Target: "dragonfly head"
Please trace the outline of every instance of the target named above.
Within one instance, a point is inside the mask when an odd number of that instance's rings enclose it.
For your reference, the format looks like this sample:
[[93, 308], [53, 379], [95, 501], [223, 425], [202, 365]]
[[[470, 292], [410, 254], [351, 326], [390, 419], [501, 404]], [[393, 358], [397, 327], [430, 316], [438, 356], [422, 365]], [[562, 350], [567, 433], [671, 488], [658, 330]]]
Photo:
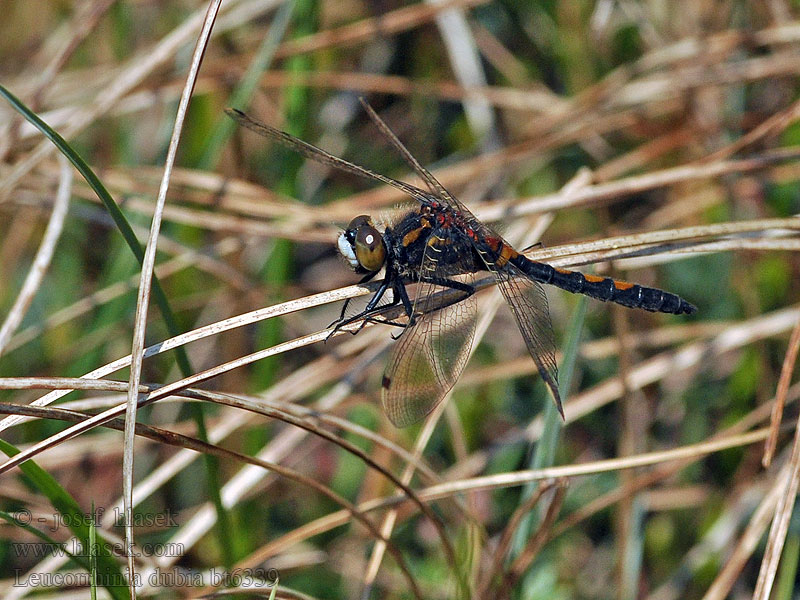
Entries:
[[356, 272], [365, 273], [378, 272], [385, 263], [386, 251], [382, 236], [374, 226], [369, 216], [361, 215], [352, 220], [344, 232], [340, 234], [337, 243], [339, 251]]

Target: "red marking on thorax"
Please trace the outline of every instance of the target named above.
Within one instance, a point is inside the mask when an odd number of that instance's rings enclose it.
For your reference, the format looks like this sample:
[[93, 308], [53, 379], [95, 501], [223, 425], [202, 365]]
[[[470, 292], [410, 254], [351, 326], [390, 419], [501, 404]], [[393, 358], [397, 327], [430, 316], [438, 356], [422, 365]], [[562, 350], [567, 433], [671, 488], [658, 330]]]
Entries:
[[490, 248], [491, 249], [496, 252], [501, 248], [502, 242], [499, 237], [490, 236], [485, 237], [485, 241]]

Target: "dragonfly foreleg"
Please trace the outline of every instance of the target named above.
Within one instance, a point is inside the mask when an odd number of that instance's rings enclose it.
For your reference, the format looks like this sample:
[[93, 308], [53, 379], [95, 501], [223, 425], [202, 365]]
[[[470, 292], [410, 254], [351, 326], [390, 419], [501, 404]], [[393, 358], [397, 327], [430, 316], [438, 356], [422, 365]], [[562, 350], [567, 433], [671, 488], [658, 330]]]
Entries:
[[[339, 317], [328, 325], [329, 328], [341, 323], [346, 319], [345, 315], [348, 307], [352, 299], [351, 298], [347, 298], [344, 303]], [[357, 285], [361, 285], [368, 282], [375, 277], [376, 273], [372, 272], [374, 273], [369, 273], [359, 281]], [[337, 327], [334, 332], [339, 328]]]
[[[326, 341], [341, 328], [360, 319], [364, 318], [373, 312], [389, 287], [390, 283], [388, 278], [383, 281], [378, 289], [368, 303], [363, 311], [345, 319], [345, 312], [349, 303], [350, 299], [346, 300], [339, 318], [328, 326], [333, 328], [326, 338]], [[375, 274], [370, 274], [358, 283], [364, 283], [373, 277]], [[397, 300], [393, 298], [388, 306], [396, 304]], [[356, 334], [363, 326], [363, 325], [350, 333]]]

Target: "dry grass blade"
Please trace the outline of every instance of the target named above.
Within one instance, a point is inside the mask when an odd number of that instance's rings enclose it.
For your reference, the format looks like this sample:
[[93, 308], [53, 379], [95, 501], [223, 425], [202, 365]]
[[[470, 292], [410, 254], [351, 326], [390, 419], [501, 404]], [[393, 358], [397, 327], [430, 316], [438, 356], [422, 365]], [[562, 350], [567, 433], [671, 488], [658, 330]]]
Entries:
[[[631, 390], [636, 390], [661, 379], [677, 370], [686, 370], [696, 366], [706, 359], [710, 352], [721, 355], [732, 350], [740, 348], [746, 344], [791, 330], [800, 314], [800, 308], [793, 308], [779, 311], [730, 327], [711, 340], [689, 344], [678, 351], [664, 353], [644, 361], [632, 368], [627, 377], [627, 384]], [[565, 413], [568, 422], [579, 418], [620, 397], [624, 390], [622, 383], [618, 378], [613, 378], [577, 395], [565, 405]], [[538, 439], [542, 425], [541, 418], [535, 418], [527, 427], [526, 434], [529, 439]]]
[[[174, 349], [186, 344], [236, 328], [245, 326], [269, 318], [348, 298], [362, 296], [368, 294], [373, 286], [352, 286], [260, 309], [210, 324], [150, 346], [145, 349], [143, 357], [148, 358]], [[325, 340], [329, 332], [327, 330], [253, 355], [247, 358], [229, 363], [228, 369], [312, 343]], [[131, 359], [129, 355], [85, 374], [84, 377], [90, 379], [103, 377], [131, 365]], [[34, 406], [45, 406], [68, 394], [67, 390], [53, 392], [33, 402]], [[8, 417], [0, 422], [0, 432], [20, 421], [12, 417]]]
[[794, 508], [798, 490], [800, 486], [800, 420], [795, 426], [795, 434], [790, 459], [786, 466], [776, 478], [774, 489], [778, 495], [767, 543], [753, 596], [754, 600], [768, 600], [771, 593]]
[[[133, 547], [133, 480], [135, 427], [137, 410], [138, 392], [144, 355], [145, 337], [151, 287], [163, 210], [186, 114], [203, 57], [221, 4], [221, 0], [211, 0], [193, 54], [185, 85], [177, 111], [164, 168], [164, 172], [158, 195], [142, 264], [141, 278], [138, 288], [137, 306], [133, 332], [128, 397], [126, 409], [123, 470], [125, 527], [127, 547]], [[129, 588], [132, 600], [136, 597], [134, 558], [131, 554], [128, 559]]]
[[[618, 490], [605, 495], [566, 518], [562, 524], [553, 528], [551, 538], [560, 535], [589, 516], [619, 501], [621, 495], [637, 489], [643, 489], [660, 480], [668, 477], [692, 462], [704, 457], [707, 453], [744, 444], [752, 444], [764, 439], [768, 433], [766, 429], [743, 435], [735, 434], [739, 427], [735, 426], [729, 431], [735, 435], [720, 434], [714, 438], [715, 443], [712, 448], [704, 444], [699, 447], [677, 449], [666, 453], [657, 453], [659, 457], [654, 460], [650, 454], [635, 457], [636, 464], [625, 466], [636, 467], [651, 465], [659, 466], [653, 472], [641, 476], [626, 490]], [[529, 481], [542, 481], [550, 478], [580, 476], [593, 472], [606, 472], [606, 460], [586, 465], [586, 469], [568, 469], [552, 468], [545, 470], [527, 472], [526, 476], [518, 479], [502, 478], [475, 478], [469, 488], [473, 491], [477, 490], [520, 485]], [[327, 516], [294, 531], [291, 535], [276, 541], [256, 555], [238, 566], [244, 567], [252, 566], [275, 554], [278, 548], [284, 548], [344, 524], [347, 519], [346, 513], [339, 512]], [[439, 484], [420, 491], [418, 496], [426, 502], [464, 492], [464, 486], [454, 486], [450, 484]], [[404, 496], [395, 496], [367, 501], [359, 506], [360, 510], [367, 512], [398, 505], [404, 502]], [[800, 395], [800, 386], [795, 395]]]
[[[296, 480], [326, 496], [346, 509], [357, 520], [378, 540], [384, 542], [405, 576], [411, 590], [416, 598], [423, 598], [414, 578], [401, 554], [390, 540], [383, 538], [377, 528], [354, 505], [319, 482], [276, 463], [272, 463], [244, 454], [209, 444], [200, 440], [155, 427], [137, 423], [134, 427], [135, 434], [155, 440], [161, 443], [190, 449], [206, 454], [210, 454], [251, 464], [277, 473], [282, 476]], [[13, 411], [29, 416], [77, 421], [87, 418], [87, 415], [56, 408], [22, 407], [0, 403], [0, 411]], [[123, 431], [127, 428], [127, 420], [112, 419], [104, 422], [104, 426]]]
[[545, 493], [549, 492], [558, 483], [554, 482], [542, 481], [533, 494], [515, 510], [511, 518], [504, 528], [494, 551], [490, 567], [486, 571], [479, 588], [479, 597], [486, 597], [488, 589], [502, 574], [503, 563], [507, 558], [513, 536], [522, 520], [539, 502]]
[[[320, 359], [327, 367], [312, 363], [296, 371], [265, 394], [264, 400], [268, 402], [281, 398], [290, 401], [309, 393], [319, 384], [323, 384], [335, 374], [341, 375], [341, 364], [334, 361], [328, 356]], [[166, 461], [137, 484], [134, 499], [137, 504], [144, 502], [175, 476], [190, 465], [197, 455], [194, 451], [186, 450], [180, 452]], [[215, 522], [217, 514], [211, 505], [200, 509], [185, 526], [189, 533], [181, 532], [175, 535], [173, 541], [183, 547], [191, 547]], [[245, 467], [223, 487], [226, 501], [231, 505], [266, 476], [263, 469]], [[259, 453], [259, 458], [278, 462], [301, 443], [303, 431], [291, 428], [273, 441], [267, 451]], [[213, 441], [221, 441], [246, 423], [245, 413], [240, 411], [212, 426], [208, 437]], [[335, 390], [319, 399], [318, 407], [324, 410], [332, 408], [337, 401], [341, 400], [341, 385], [339, 390]], [[115, 524], [114, 515], [122, 510], [122, 499], [116, 499], [100, 523], [107, 528]], [[166, 569], [171, 565], [162, 556], [155, 568]], [[47, 561], [47, 568], [56, 568], [55, 558]], [[168, 555], [167, 560], [177, 560], [181, 555]]]
[[628, 177], [620, 180], [586, 186], [567, 196], [559, 193], [528, 198], [502, 200], [476, 211], [481, 219], [492, 221], [570, 207], [597, 206], [612, 200], [620, 200], [626, 197], [648, 191], [700, 180], [705, 180], [730, 174], [740, 174], [764, 170], [788, 161], [796, 161], [800, 156], [800, 150], [794, 147], [770, 152], [753, 157], [727, 161], [718, 161], [703, 165], [690, 164]]
[[[98, 98], [92, 107], [72, 115], [69, 125], [62, 134], [67, 140], [81, 131], [90, 123], [108, 110], [125, 94], [137, 85], [153, 70], [165, 61], [170, 59], [181, 45], [195, 35], [205, 21], [205, 11], [200, 11], [169, 36], [163, 40], [162, 44], [132, 63]], [[44, 140], [26, 159], [17, 164], [12, 172], [5, 177], [0, 187], [0, 203], [6, 198], [16, 184], [53, 150], [53, 146]]]
[[[231, 370], [283, 352], [295, 348], [300, 347], [326, 339], [330, 332], [328, 330], [299, 338], [291, 342], [284, 343], [229, 362], [162, 387], [148, 395], [146, 399], [139, 402], [140, 407], [154, 402], [162, 398], [170, 395]], [[125, 406], [118, 406], [107, 410], [44, 440], [16, 455], [0, 465], [1, 474], [46, 450], [56, 446], [65, 441], [92, 429], [112, 418], [118, 417], [126, 411]], [[54, 392], [45, 397], [61, 394], [68, 392]], [[34, 403], [34, 407], [43, 405]], [[86, 377], [95, 377], [95, 375], [87, 375]], [[18, 418], [14, 423], [19, 422]]]
[[472, 86], [446, 81], [414, 81], [404, 77], [355, 72], [308, 72], [290, 73], [283, 71], [272, 70], [264, 73], [260, 81], [263, 86], [280, 88], [290, 84], [299, 84], [317, 87], [353, 91], [412, 96], [429, 96], [443, 100], [464, 101], [474, 98], [479, 98], [497, 108], [543, 112], [552, 108], [554, 103], [554, 95], [541, 93], [536, 90], [522, 90], [510, 87], [490, 86]]
[[[441, 520], [416, 494], [405, 481], [397, 477], [386, 468], [376, 462], [366, 453], [355, 445], [319, 427], [314, 423], [306, 419], [297, 418], [284, 412], [276, 412], [262, 408], [259, 412], [268, 416], [273, 416], [302, 429], [307, 430], [317, 436], [335, 443], [350, 453], [364, 461], [367, 465], [384, 476], [404, 493], [434, 525], [440, 538], [451, 568], [457, 577], [459, 574], [459, 566], [456, 559], [455, 551], [445, 529], [445, 525]], [[253, 408], [235, 398], [227, 397], [227, 403], [242, 408]]]
[[800, 100], [783, 111], [771, 116], [756, 127], [730, 145], [704, 158], [702, 162], [712, 162], [731, 155], [765, 137], [774, 136], [783, 132], [794, 121], [800, 118]]
[[770, 466], [776, 448], [778, 435], [785, 405], [791, 382], [791, 375], [794, 370], [800, 350], [800, 321], [799, 319], [792, 332], [787, 349], [770, 418], [771, 433], [765, 445], [764, 454], [761, 462], [766, 469]]
[[[750, 557], [763, 537], [771, 518], [777, 516], [776, 508], [786, 490], [789, 474], [788, 464], [784, 469], [780, 470], [768, 494], [765, 495], [750, 521], [729, 559], [715, 580], [705, 593], [704, 600], [722, 600], [728, 597], [735, 582], [740, 577], [746, 562]], [[765, 567], [762, 562], [762, 573]]]
[[[622, 459], [609, 459], [582, 464], [553, 467], [535, 470], [519, 471], [460, 480], [427, 487], [417, 492], [418, 497], [425, 502], [429, 502], [469, 491], [487, 490], [518, 486], [526, 483], [550, 479], [567, 478], [607, 472], [625, 468], [634, 468], [700, 457], [726, 449], [750, 445], [764, 440], [769, 432], [766, 428], [748, 433], [721, 437], [708, 442], [686, 446], [665, 451], [640, 454]], [[372, 511], [405, 503], [410, 500], [403, 495], [395, 495], [384, 498], [367, 501], [358, 507], [364, 512]], [[334, 514], [324, 518], [324, 524], [317, 522], [307, 529], [315, 534], [343, 523], [341, 514]]]
[[669, 461], [686, 459], [723, 450], [729, 448], [752, 444], [764, 440], [768, 434], [768, 429], [760, 429], [755, 431], [664, 451], [647, 453], [621, 458], [596, 461], [584, 464], [577, 464], [522, 471], [464, 479], [429, 487], [419, 493], [420, 497], [426, 500], [443, 497], [451, 494], [477, 490], [520, 485], [524, 483], [541, 480], [601, 473], [620, 469], [642, 467]]
[[[426, 420], [421, 433], [415, 443], [413, 461], [408, 460], [399, 480], [407, 487], [417, 469], [417, 464], [421, 458], [422, 452], [429, 441], [435, 427], [446, 405], [446, 399], [438, 406]], [[386, 550], [385, 545], [379, 541], [373, 548], [364, 576], [362, 597], [369, 595], [376, 579]], [[398, 515], [398, 510], [390, 510], [384, 517], [380, 527], [382, 534], [388, 538], [393, 530], [397, 521]]]
[[[436, 526], [445, 546], [451, 544], [447, 538], [440, 520], [416, 495], [407, 485], [353, 444], [318, 427], [316, 422], [325, 416], [307, 411], [305, 418], [298, 418], [282, 409], [277, 410], [230, 396], [207, 392], [197, 391], [189, 395], [214, 401], [279, 419], [333, 442], [352, 454], [358, 457], [371, 467], [385, 476], [404, 492]], [[35, 389], [64, 388], [121, 392], [127, 390], [127, 385], [122, 382], [95, 380], [60, 378], [56, 379], [24, 378], [0, 379], [0, 389]], [[32, 416], [46, 416], [51, 415], [36, 407], [15, 407], [5, 404], [0, 411], [6, 414], [14, 414]], [[141, 404], [148, 403], [147, 394], [158, 390], [152, 386], [140, 386], [138, 392], [142, 397]], [[114, 420], [108, 420], [103, 423], [113, 427], [119, 426]], [[419, 461], [418, 457], [408, 457], [410, 465]], [[453, 569], [457, 568], [455, 562], [451, 562]], [[431, 477], [436, 477], [430, 472]]]
[[[287, 415], [299, 423], [302, 420], [313, 425], [319, 423], [340, 429], [381, 446], [401, 459], [411, 468], [420, 473], [422, 477], [431, 482], [441, 482], [441, 477], [422, 461], [421, 456], [412, 453], [381, 435], [344, 419], [332, 416], [318, 410], [306, 408], [301, 405], [268, 400], [263, 398], [251, 399], [206, 391], [189, 389], [181, 392], [182, 396], [213, 401], [239, 407], [256, 413], [281, 419]], [[312, 431], [309, 427], [297, 425], [303, 429]], [[364, 457], [363, 452], [359, 450], [357, 456]], [[345, 442], [348, 448], [352, 447], [351, 443]], [[384, 471], [383, 466], [379, 466], [378, 471]], [[404, 477], [402, 483], [409, 485]], [[0, 378], [0, 385], [5, 381]], [[368, 462], [373, 462], [368, 456]], [[314, 427], [313, 431], [319, 431]]]
[[[126, 293], [136, 289], [140, 276], [136, 274], [123, 281], [115, 283], [77, 301], [71, 305], [54, 312], [43, 322], [24, 328], [10, 339], [7, 348], [12, 351], [36, 339], [43, 334], [78, 318], [101, 306], [121, 297]], [[162, 280], [169, 276], [191, 267], [205, 268], [229, 283], [233, 288], [243, 292], [253, 290], [252, 286], [235, 272], [231, 273], [229, 269], [202, 253], [189, 250], [181, 253], [177, 256], [156, 266], [155, 274]], [[233, 238], [226, 238], [212, 248], [213, 252], [221, 256], [240, 250], [243, 245]], [[162, 247], [172, 245], [162, 235], [161, 243]]]
[[562, 507], [567, 487], [565, 480], [558, 480], [555, 485], [552, 496], [542, 519], [533, 535], [528, 540], [522, 551], [513, 562], [504, 576], [499, 588], [502, 597], [510, 597], [515, 584], [529, 567], [543, 546], [556, 519]]
[[44, 236], [33, 263], [17, 298], [0, 327], [0, 357], [6, 351], [11, 337], [22, 321], [35, 295], [41, 284], [54, 253], [56, 245], [60, 237], [68, 209], [73, 179], [73, 172], [71, 166], [63, 156], [59, 155], [59, 163], [61, 170], [59, 187], [57, 191], [52, 213]]
[[773, 219], [719, 223], [710, 225], [689, 227], [684, 228], [615, 237], [596, 242], [597, 246], [593, 246], [589, 243], [578, 246], [582, 253], [596, 248], [612, 248], [624, 245], [631, 246], [707, 238], [748, 234], [778, 235], [785, 233], [796, 235], [800, 228], [800, 217], [789, 217], [782, 219]]
[[[449, 61], [460, 84], [466, 87], [475, 88], [486, 87], [486, 77], [471, 30], [467, 21], [464, 8], [457, 6], [451, 6], [437, 15], [436, 22], [448, 52]], [[487, 100], [478, 93], [463, 102], [466, 117], [472, 129], [479, 138], [486, 138], [491, 135], [496, 136], [494, 115]], [[425, 0], [428, 6], [437, 6], [447, 3], [442, 0]]]
[[432, 19], [442, 11], [456, 7], [470, 7], [485, 4], [489, 0], [446, 0], [433, 5], [417, 5], [407, 6], [385, 14], [378, 18], [370, 18], [330, 31], [322, 31], [303, 38], [283, 43], [276, 53], [276, 57], [283, 58], [298, 54], [306, 53], [332, 47], [341, 47], [365, 41], [377, 35], [387, 35], [415, 27]]
[[[650, 472], [638, 476], [630, 482], [626, 489], [622, 487], [602, 495], [593, 501], [585, 505], [568, 516], [553, 529], [552, 534], [553, 538], [557, 537], [589, 517], [617, 503], [625, 496], [645, 489], [672, 476], [702, 457], [698, 456], [691, 459], [674, 463], [666, 463], [657, 467]], [[767, 405], [762, 405], [751, 412], [748, 416], [729, 428], [714, 435], [714, 439], [722, 438], [727, 435], [739, 433], [760, 422], [768, 416]], [[800, 384], [790, 394], [790, 399], [795, 402], [800, 396]]]

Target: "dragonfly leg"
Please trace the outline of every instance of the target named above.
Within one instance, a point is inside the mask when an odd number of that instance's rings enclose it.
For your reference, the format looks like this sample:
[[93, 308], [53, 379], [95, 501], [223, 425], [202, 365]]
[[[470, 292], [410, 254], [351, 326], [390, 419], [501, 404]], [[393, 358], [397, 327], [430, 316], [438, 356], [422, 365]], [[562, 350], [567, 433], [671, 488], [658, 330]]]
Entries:
[[[333, 328], [326, 341], [341, 328], [362, 319], [361, 325], [350, 333], [355, 335], [368, 323], [385, 324], [405, 329], [415, 324], [417, 319], [414, 309], [414, 305], [410, 299], [404, 282], [402, 278], [392, 273], [386, 277], [363, 311], [350, 317], [344, 317], [344, 311], [338, 320], [331, 324]], [[422, 281], [441, 287], [463, 292], [434, 310], [440, 310], [465, 299], [473, 294], [475, 290], [473, 286], [462, 282], [443, 277], [426, 277]], [[401, 303], [409, 321], [405, 323], [394, 320], [380, 318], [371, 314], [378, 310], [382, 310]], [[394, 294], [391, 302], [378, 308], [378, 304], [391, 285]], [[399, 334], [391, 336], [396, 340], [403, 334], [402, 330]]]
[[531, 250], [535, 248], [544, 248], [544, 246], [543, 242], [539, 241], [538, 241], [526, 247], [521, 250], [520, 251], [521, 254], [524, 254]]
[[375, 316], [365, 316], [362, 323], [357, 330], [359, 331], [368, 323], [387, 325], [404, 328], [408, 327], [408, 323], [379, 317]]
[[[366, 306], [363, 311], [350, 317], [344, 318], [344, 309], [338, 320], [331, 324], [333, 329], [326, 338], [326, 341], [341, 328], [363, 318], [362, 324], [356, 329], [350, 332], [354, 335], [360, 331], [365, 326], [367, 322], [383, 322], [374, 319], [371, 314], [378, 310], [382, 310], [395, 305], [402, 301], [407, 313], [410, 309], [410, 303], [403, 283], [400, 277], [394, 272], [387, 272], [386, 276], [378, 289]], [[380, 301], [391, 285], [394, 292], [395, 292], [391, 301], [385, 305], [378, 307]], [[363, 283], [375, 275], [373, 272], [363, 279], [360, 283]], [[386, 320], [387, 323], [398, 326], [404, 326], [406, 325], [392, 322], [390, 323]]]
[[[382, 298], [389, 287], [389, 282], [384, 280], [363, 311], [358, 314], [345, 318], [344, 315], [345, 306], [343, 310], [343, 314], [335, 321], [331, 325], [333, 328], [327, 337], [326, 341], [341, 328], [367, 316], [373, 311]], [[361, 328], [350, 333], [356, 334]], [[395, 304], [394, 299], [390, 304]]]
[[400, 337], [405, 329], [414, 325], [416, 321], [412, 304], [410, 300], [404, 282], [398, 278], [394, 286], [394, 296], [395, 300], [399, 300], [401, 302], [408, 317], [408, 321], [404, 326], [402, 331], [396, 336], [392, 334], [392, 339], [396, 340]]
[[[351, 298], [347, 298], [344, 303], [339, 317], [328, 325], [329, 328], [341, 323], [345, 320], [345, 316], [347, 308], [350, 304]], [[359, 281], [357, 285], [360, 285], [368, 282], [376, 276], [377, 272], [369, 273]]]

